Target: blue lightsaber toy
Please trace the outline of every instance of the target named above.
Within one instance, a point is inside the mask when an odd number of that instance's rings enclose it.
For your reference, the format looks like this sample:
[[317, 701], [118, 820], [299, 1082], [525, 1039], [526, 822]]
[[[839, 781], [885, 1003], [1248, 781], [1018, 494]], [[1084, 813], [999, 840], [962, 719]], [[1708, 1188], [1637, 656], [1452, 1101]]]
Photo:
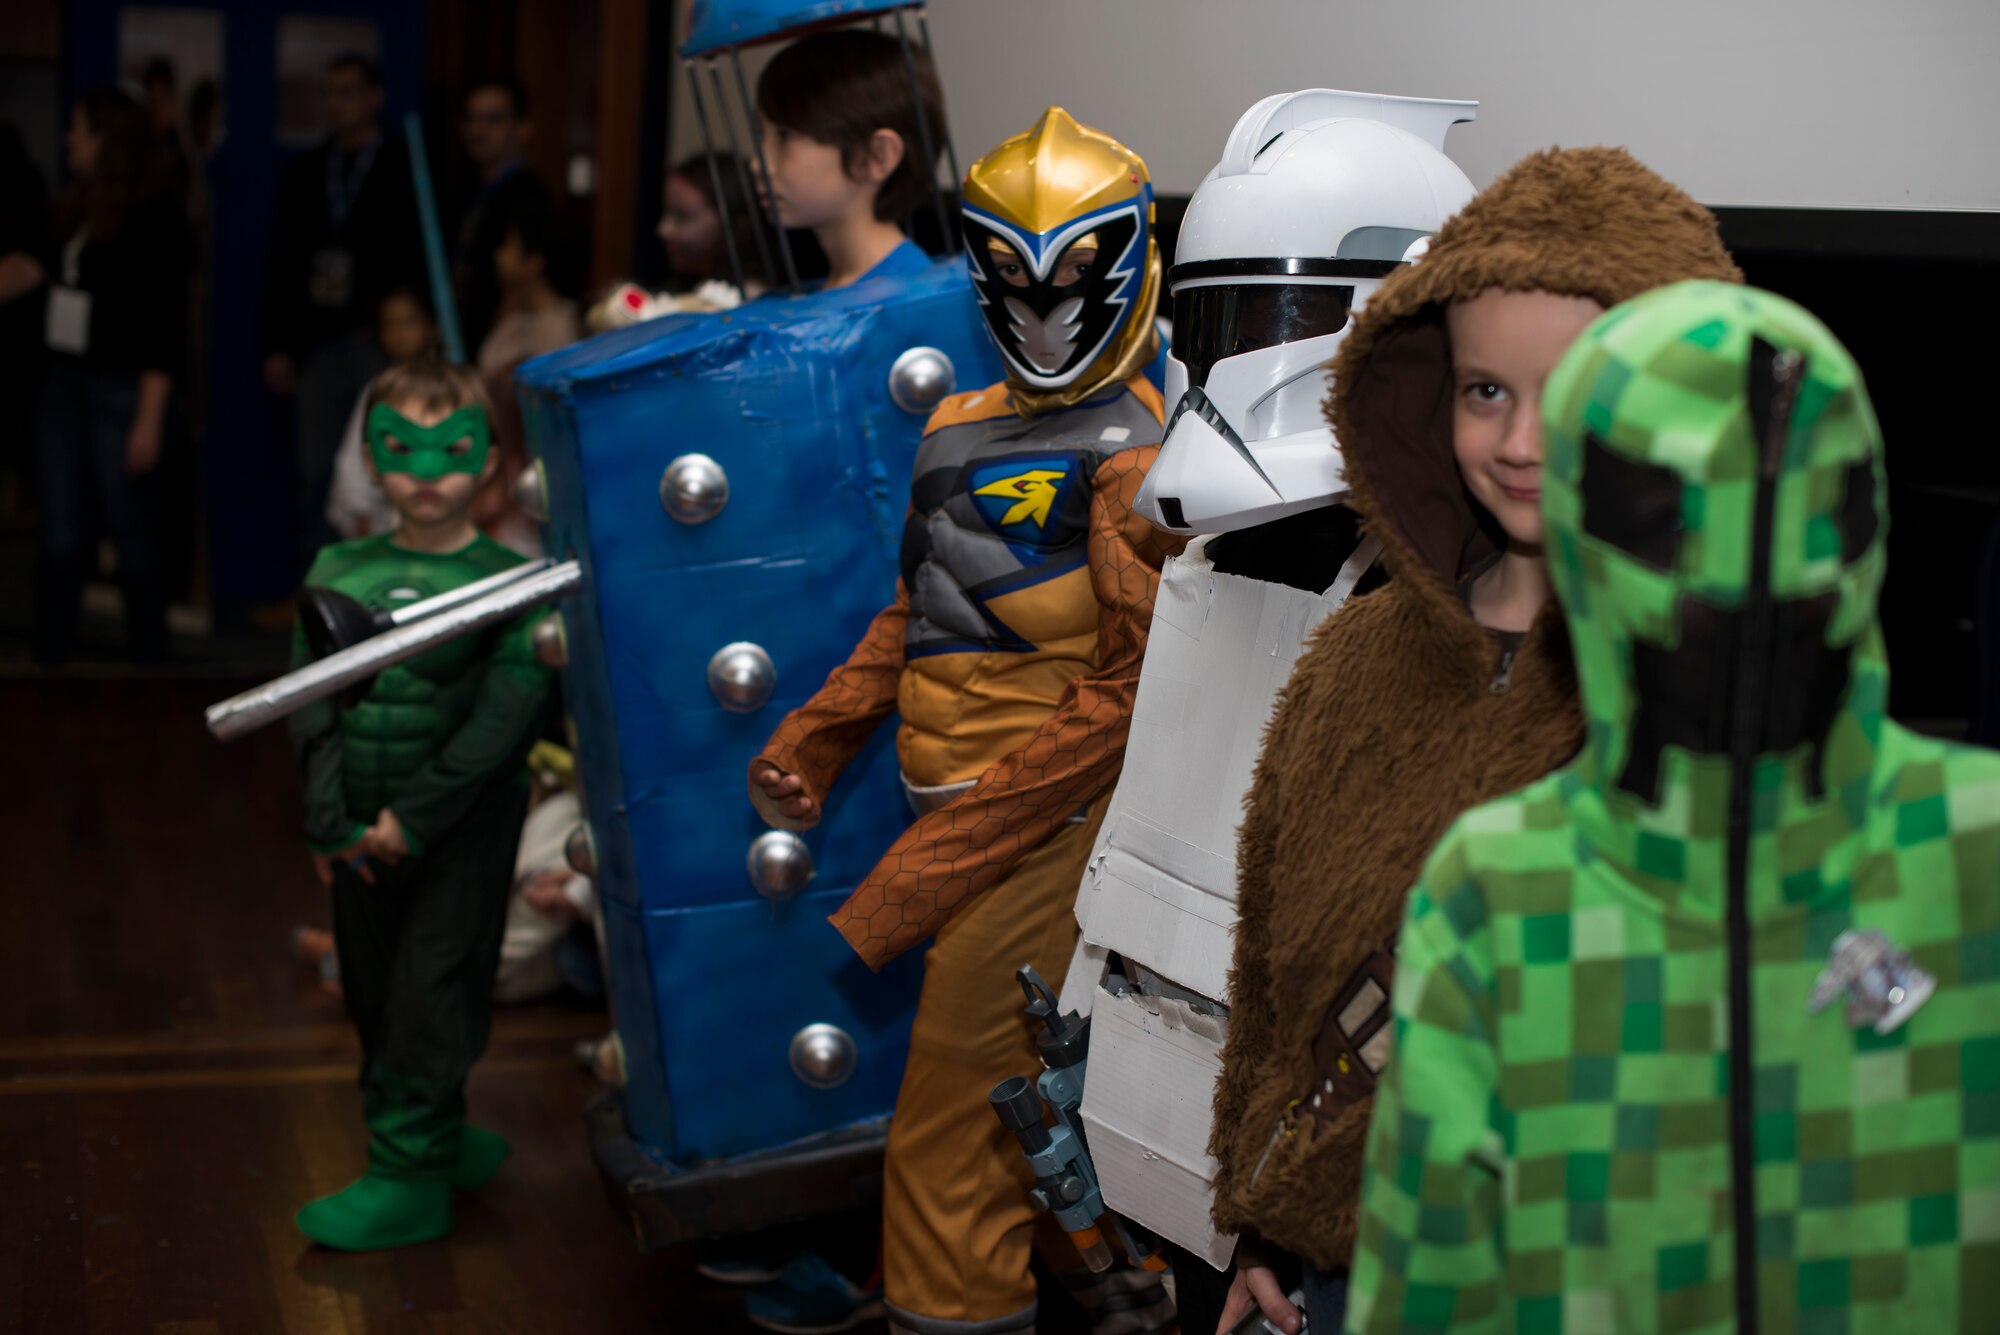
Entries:
[[433, 305], [436, 313], [442, 349], [447, 360], [455, 364], [467, 363], [466, 352], [458, 320], [450, 272], [444, 248], [420, 118], [416, 113], [405, 116], [405, 130]]

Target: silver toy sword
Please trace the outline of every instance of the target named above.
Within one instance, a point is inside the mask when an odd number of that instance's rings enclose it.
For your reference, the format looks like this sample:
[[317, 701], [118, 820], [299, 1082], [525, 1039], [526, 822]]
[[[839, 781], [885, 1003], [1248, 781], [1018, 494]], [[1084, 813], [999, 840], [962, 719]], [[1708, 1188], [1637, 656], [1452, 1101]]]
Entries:
[[398, 609], [388, 616], [389, 629], [208, 708], [206, 725], [219, 740], [227, 741], [283, 717], [439, 644], [559, 599], [581, 585], [582, 571], [578, 561], [530, 564]]

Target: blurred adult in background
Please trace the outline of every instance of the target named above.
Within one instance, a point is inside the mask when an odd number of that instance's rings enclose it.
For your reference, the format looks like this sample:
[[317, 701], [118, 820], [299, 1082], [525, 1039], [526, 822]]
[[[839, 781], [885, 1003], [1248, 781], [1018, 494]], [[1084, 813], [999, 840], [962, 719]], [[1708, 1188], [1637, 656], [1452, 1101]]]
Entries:
[[385, 135], [379, 123], [384, 97], [376, 64], [366, 56], [349, 53], [330, 62], [323, 86], [327, 138], [323, 144], [289, 164], [280, 186], [266, 296], [265, 382], [275, 394], [297, 394], [297, 550], [301, 571], [330, 536], [323, 515], [333, 463], [351, 403], [384, 362], [369, 333], [378, 298], [393, 287], [423, 281], [422, 243], [406, 146], [400, 137]]
[[502, 296], [501, 314], [479, 346], [477, 357], [480, 372], [490, 378], [504, 377], [525, 360], [568, 345], [582, 336], [575, 296], [581, 273], [580, 251], [574, 231], [550, 204], [525, 203], [506, 222], [492, 260], [495, 282]]
[[185, 471], [177, 480], [188, 501], [185, 527], [177, 532], [169, 526], [170, 555], [176, 580], [197, 601], [206, 601], [207, 581], [201, 578], [205, 563], [199, 556], [207, 527], [198, 519], [202, 503], [200, 464], [212, 415], [210, 361], [212, 342], [215, 240], [214, 196], [207, 174], [222, 135], [223, 100], [221, 84], [214, 78], [203, 78], [189, 92], [182, 136], [189, 158], [186, 205], [195, 256], [189, 292], [187, 379], [179, 393], [188, 447], [181, 452]]
[[24, 523], [34, 488], [35, 412], [43, 372], [42, 303], [43, 270], [38, 256], [45, 244], [49, 225], [47, 189], [16, 125], [0, 119], [0, 403], [6, 406], [0, 413], [0, 525]]
[[524, 156], [533, 130], [526, 91], [512, 78], [498, 77], [474, 83], [466, 94], [461, 129], [463, 146], [474, 172], [474, 184], [461, 203], [456, 231], [455, 278], [462, 331], [467, 349], [480, 349], [501, 313], [505, 297], [494, 270], [494, 256], [504, 240], [509, 221], [527, 210], [551, 210], [554, 199], [546, 185], [525, 165]]
[[[654, 231], [662, 245], [669, 270], [664, 290], [652, 292], [629, 281], [612, 284], [585, 313], [585, 327], [591, 334], [673, 314], [724, 311], [762, 294], [768, 289], [753, 229], [757, 225], [735, 156], [719, 152], [716, 163], [723, 183], [720, 208], [704, 154], [685, 159], [669, 173], [663, 187], [662, 213]], [[738, 266], [732, 267], [729, 241], [733, 237]]]
[[189, 379], [185, 394], [190, 433], [197, 441], [204, 437], [208, 415], [208, 350], [211, 344], [214, 238], [214, 197], [205, 173], [223, 136], [224, 101], [220, 81], [207, 77], [196, 84], [189, 95], [184, 138], [191, 158], [186, 208], [196, 249], [195, 273], [190, 296], [189, 324], [190, 334]]
[[706, 154], [693, 154], [673, 168], [664, 182], [662, 215], [656, 229], [669, 265], [668, 291], [690, 292], [711, 281], [738, 283], [730, 263], [730, 240], [743, 271], [743, 299], [752, 299], [768, 288], [768, 277], [762, 272], [755, 234], [754, 203], [745, 191], [740, 166], [733, 154], [717, 153], [715, 163], [723, 192], [718, 200]]
[[150, 59], [145, 66], [142, 76], [144, 108], [159, 142], [162, 173], [172, 189], [185, 199], [190, 187], [190, 156], [183, 138], [176, 69], [170, 58], [160, 54]]
[[161, 520], [159, 535], [163, 586], [170, 602], [199, 601], [196, 573], [201, 517], [198, 453], [205, 424], [206, 345], [202, 315], [207, 272], [206, 221], [208, 193], [192, 161], [181, 114], [176, 67], [166, 55], [156, 55], [145, 63], [141, 80], [142, 106], [156, 135], [161, 174], [184, 207], [194, 245], [185, 310], [184, 364], [177, 368], [156, 482]]
[[212, 157], [224, 138], [225, 130], [225, 98], [221, 82], [214, 78], [204, 78], [198, 82], [190, 93], [187, 114], [187, 140], [196, 158], [204, 163]]
[[512, 384], [513, 371], [524, 361], [572, 344], [584, 335], [575, 297], [581, 278], [581, 248], [573, 230], [550, 202], [522, 199], [505, 222], [491, 263], [501, 300], [499, 316], [478, 348], [477, 363], [493, 405], [493, 442], [502, 463], [498, 472], [482, 489], [472, 513], [483, 532], [529, 556], [541, 553], [539, 529], [514, 506], [512, 482], [528, 462], [521, 416]]
[[38, 662], [62, 663], [72, 649], [85, 579], [92, 571], [100, 525], [109, 534], [115, 550], [132, 658], [162, 661], [168, 648], [158, 537], [158, 468], [174, 378], [185, 364], [185, 309], [192, 248], [182, 207], [167, 178], [157, 136], [141, 107], [122, 91], [105, 85], [85, 92], [74, 107], [64, 146], [73, 180], [56, 202], [50, 238], [39, 261], [48, 289], [44, 333], [50, 359], [38, 420], [42, 528], [34, 648]]

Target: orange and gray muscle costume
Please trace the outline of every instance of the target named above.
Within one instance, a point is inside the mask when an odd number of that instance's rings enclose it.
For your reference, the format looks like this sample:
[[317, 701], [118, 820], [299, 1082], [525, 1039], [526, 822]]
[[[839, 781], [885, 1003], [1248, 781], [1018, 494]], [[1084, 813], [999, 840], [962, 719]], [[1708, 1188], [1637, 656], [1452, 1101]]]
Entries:
[[[1151, 314], [1159, 277], [1143, 163], [1121, 145], [1052, 108], [1029, 134], [1013, 138], [972, 167], [966, 187], [968, 247], [983, 303], [1000, 304], [1016, 290], [1046, 313], [1079, 296], [1087, 307], [1052, 317], [1026, 355], [1004, 336], [1022, 322], [1002, 313], [993, 325], [1011, 374], [1006, 382], [946, 400], [933, 415], [916, 459], [897, 596], [821, 690], [784, 720], [753, 764], [797, 776], [816, 808], [877, 725], [899, 710], [898, 757], [918, 818], [830, 921], [873, 968], [932, 938], [906, 1073], [891, 1125], [885, 1169], [884, 1266], [892, 1330], [935, 1335], [1032, 1331], [1037, 1307], [1028, 1254], [1036, 1242], [1086, 1307], [1115, 1308], [1133, 1333], [1171, 1327], [1172, 1308], [1154, 1276], [1130, 1270], [1092, 1277], [1030, 1199], [1027, 1163], [986, 1102], [992, 1085], [1040, 1064], [1012, 972], [1030, 962], [1058, 987], [1074, 947], [1074, 892], [1121, 764], [1160, 565], [1181, 545], [1132, 509], [1163, 432], [1161, 396], [1137, 373], [1156, 348]], [[1090, 301], [1114, 304], [1119, 321], [1062, 365], [1064, 329], [1092, 330]], [[787, 819], [753, 782], [750, 795], [770, 824], [795, 829], [810, 823]], [[1095, 255], [1092, 268], [1059, 284], [1058, 260]]]

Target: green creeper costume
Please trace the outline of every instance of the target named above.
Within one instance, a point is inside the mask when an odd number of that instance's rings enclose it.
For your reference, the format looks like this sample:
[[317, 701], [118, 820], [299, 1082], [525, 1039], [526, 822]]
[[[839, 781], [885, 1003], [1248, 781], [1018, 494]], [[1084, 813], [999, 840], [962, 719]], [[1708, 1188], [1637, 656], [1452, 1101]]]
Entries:
[[[352, 844], [386, 806], [397, 814], [412, 854], [394, 867], [372, 864], [372, 886], [344, 862], [335, 866], [334, 926], [345, 1000], [362, 1042], [365, 1115], [373, 1133], [368, 1174], [347, 1190], [304, 1207], [298, 1222], [317, 1241], [347, 1250], [391, 1246], [443, 1236], [451, 1227], [451, 1187], [476, 1186], [495, 1171], [507, 1148], [495, 1135], [464, 1125], [463, 1081], [487, 1041], [492, 990], [517, 844], [528, 796], [524, 758], [539, 735], [549, 691], [549, 673], [534, 657], [526, 623], [516, 622], [454, 640], [381, 672], [351, 708], [326, 700], [293, 714], [289, 729], [304, 769], [307, 840], [316, 852], [337, 853]], [[325, 547], [306, 578], [309, 585], [332, 588], [379, 610], [434, 596], [521, 563], [520, 555], [482, 535], [456, 553], [432, 554], [398, 548], [390, 536], [373, 536]], [[294, 657], [306, 658], [301, 636]]]
[[[1567, 769], [1462, 816], [1437, 848], [1408, 905], [1394, 990], [1395, 1046], [1374, 1111], [1349, 1325], [1356, 1331], [1691, 1332], [1972, 1332], [2000, 1324], [2000, 755], [1914, 736], [1885, 719], [1886, 670], [1875, 620], [1885, 521], [1878, 429], [1856, 365], [1816, 319], [1780, 297], [1723, 284], [1685, 283], [1624, 303], [1592, 324], [1547, 383], [1543, 511], [1551, 577], [1570, 624], [1589, 727], [1585, 749]], [[1936, 992], [1885, 1034], [1809, 1003], [1837, 938], [1879, 930], [1936, 977]]]

